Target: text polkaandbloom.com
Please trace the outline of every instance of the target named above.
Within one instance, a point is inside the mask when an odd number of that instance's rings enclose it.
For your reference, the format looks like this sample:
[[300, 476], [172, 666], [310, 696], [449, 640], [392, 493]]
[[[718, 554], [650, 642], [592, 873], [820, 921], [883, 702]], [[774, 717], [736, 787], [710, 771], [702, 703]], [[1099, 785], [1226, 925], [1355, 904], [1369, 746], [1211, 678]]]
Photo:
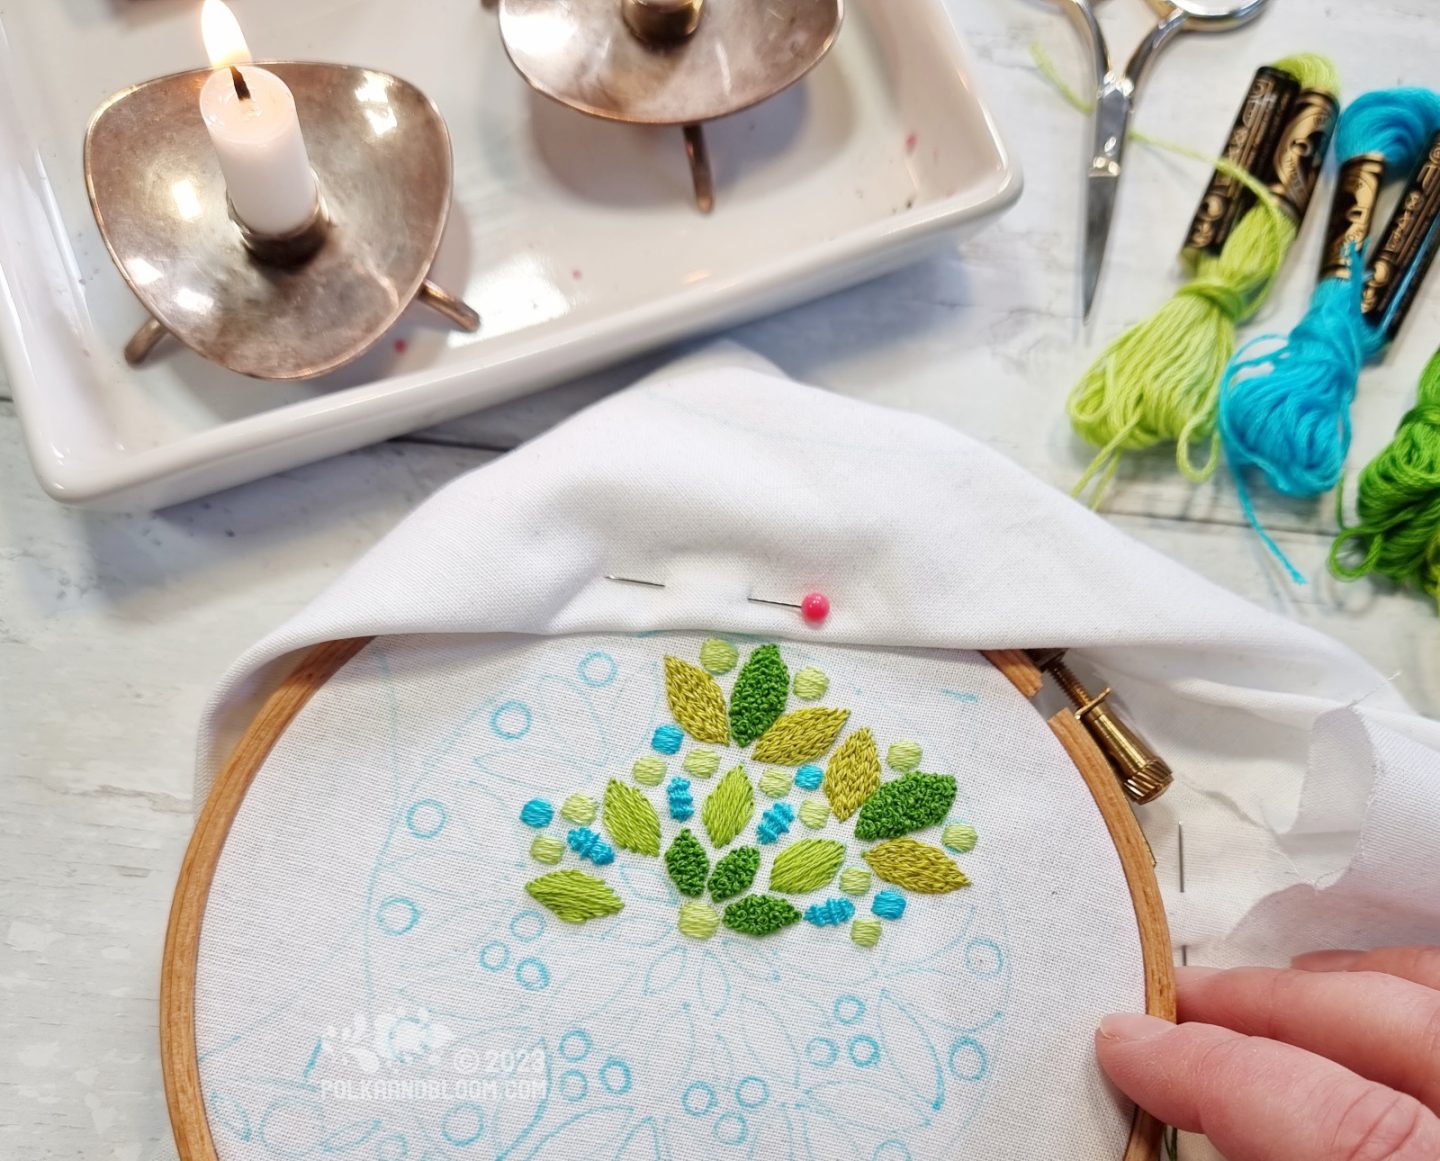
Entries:
[[343, 1078], [322, 1080], [319, 1085], [322, 1099], [360, 1101], [427, 1101], [464, 1100], [492, 1102], [502, 1100], [537, 1100], [546, 1096], [547, 1078], [511, 1076], [506, 1078], [460, 1077], [405, 1078], [401, 1077]]

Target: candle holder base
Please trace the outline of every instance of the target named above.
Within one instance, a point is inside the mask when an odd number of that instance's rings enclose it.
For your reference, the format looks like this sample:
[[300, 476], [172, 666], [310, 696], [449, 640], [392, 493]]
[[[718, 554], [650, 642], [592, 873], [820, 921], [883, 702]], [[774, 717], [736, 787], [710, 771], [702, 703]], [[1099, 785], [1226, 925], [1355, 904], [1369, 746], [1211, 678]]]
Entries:
[[97, 224], [116, 266], [149, 315], [123, 349], [127, 363], [140, 366], [167, 334], [218, 365], [261, 380], [298, 380], [322, 376], [354, 360], [379, 342], [413, 301], [430, 307], [462, 330], [476, 331], [481, 321], [473, 309], [429, 280], [451, 205], [452, 157], [448, 133], [438, 110], [418, 89], [391, 75], [355, 67], [305, 62], [258, 62], [285, 81], [293, 93], [323, 198], [311, 223], [283, 239], [257, 237], [237, 224], [230, 214], [224, 182], [197, 107], [208, 69], [155, 79], [111, 97], [92, 118], [84, 148], [86, 182]]

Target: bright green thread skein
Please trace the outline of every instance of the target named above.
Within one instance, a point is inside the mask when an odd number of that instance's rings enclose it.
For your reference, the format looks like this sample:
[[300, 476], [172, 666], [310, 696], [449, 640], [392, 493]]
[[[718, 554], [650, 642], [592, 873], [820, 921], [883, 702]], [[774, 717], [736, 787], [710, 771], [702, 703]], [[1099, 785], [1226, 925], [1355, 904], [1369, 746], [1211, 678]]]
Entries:
[[[1210, 477], [1218, 464], [1220, 452], [1216, 422], [1220, 383], [1235, 346], [1238, 325], [1253, 315], [1267, 297], [1297, 235], [1297, 226], [1266, 192], [1239, 220], [1218, 256], [1201, 255], [1190, 281], [1149, 319], [1135, 325], [1110, 344], [1072, 390], [1066, 406], [1075, 432], [1100, 450], [1075, 487], [1076, 496], [1094, 483], [1093, 503], [1098, 505], [1114, 476], [1122, 454], [1174, 441], [1178, 469], [1195, 483]], [[1302, 89], [1316, 89], [1339, 98], [1339, 78], [1333, 63], [1319, 55], [1301, 54], [1276, 62], [1272, 67], [1294, 77]], [[1209, 445], [1197, 467], [1190, 450], [1194, 444]]]
[[1351, 580], [1376, 572], [1402, 585], [1411, 584], [1440, 602], [1440, 352], [1436, 353], [1423, 372], [1416, 406], [1402, 419], [1394, 439], [1363, 469], [1358, 486], [1356, 523], [1346, 526], [1341, 501], [1343, 490], [1336, 497], [1342, 531], [1330, 553], [1330, 570], [1340, 579]]

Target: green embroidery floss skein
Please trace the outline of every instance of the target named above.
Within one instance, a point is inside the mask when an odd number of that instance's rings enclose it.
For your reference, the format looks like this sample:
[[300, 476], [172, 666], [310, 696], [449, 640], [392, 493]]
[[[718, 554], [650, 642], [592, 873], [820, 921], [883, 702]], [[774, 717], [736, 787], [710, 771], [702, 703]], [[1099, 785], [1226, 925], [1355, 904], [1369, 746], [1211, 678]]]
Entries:
[[1350, 581], [1376, 572], [1402, 586], [1410, 584], [1440, 602], [1440, 351], [1428, 363], [1421, 380], [1416, 406], [1402, 419], [1394, 439], [1364, 469], [1359, 479], [1355, 523], [1346, 526], [1342, 502], [1343, 492], [1336, 497], [1342, 530], [1330, 553], [1330, 569], [1335, 576]]
[[[1221, 378], [1236, 346], [1238, 325], [1253, 315], [1266, 299], [1295, 240], [1335, 124], [1340, 82], [1334, 63], [1319, 55], [1300, 54], [1277, 62], [1269, 69], [1292, 78], [1300, 93], [1289, 104], [1272, 158], [1257, 159], [1255, 172], [1242, 179], [1231, 164], [1218, 172], [1253, 193], [1260, 182], [1272, 184], [1238, 220], [1217, 253], [1202, 247], [1193, 262], [1192, 277], [1153, 317], [1129, 328], [1105, 350], [1072, 390], [1066, 406], [1075, 432], [1100, 450], [1073, 490], [1077, 497], [1094, 483], [1093, 504], [1101, 502], [1123, 454], [1174, 441], [1178, 469], [1190, 480], [1200, 483], [1215, 471], [1220, 455], [1216, 418]], [[1190, 451], [1195, 444], [1208, 445], [1198, 466]]]

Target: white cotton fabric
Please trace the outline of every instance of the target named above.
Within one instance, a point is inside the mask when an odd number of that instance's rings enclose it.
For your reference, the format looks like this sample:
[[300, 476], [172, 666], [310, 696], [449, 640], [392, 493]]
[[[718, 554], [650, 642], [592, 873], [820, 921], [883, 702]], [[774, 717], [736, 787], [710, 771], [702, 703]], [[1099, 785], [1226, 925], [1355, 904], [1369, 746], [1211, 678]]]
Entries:
[[[201, 794], [257, 703], [308, 645], [340, 637], [515, 634], [546, 638], [677, 630], [877, 648], [939, 650], [1064, 645], [1122, 692], [1132, 717], [1177, 771], [1177, 786], [1159, 804], [1139, 810], [1157, 856], [1175, 939], [1194, 963], [1276, 962], [1317, 946], [1368, 946], [1400, 940], [1440, 940], [1440, 869], [1433, 843], [1440, 820], [1440, 726], [1414, 715], [1378, 672], [1336, 641], [1251, 606], [1136, 542], [996, 454], [937, 422], [829, 395], [753, 369], [710, 367], [641, 385], [599, 404], [525, 447], [443, 489], [305, 611], [242, 658], [215, 698], [202, 738], [198, 778]], [[802, 631], [793, 611], [751, 603], [748, 595], [790, 600], [815, 587], [829, 594], [834, 610], [821, 631]], [[989, 1155], [1022, 1156], [1023, 1128], [1010, 1124]], [[1175, 833], [1185, 824], [1186, 891], [1179, 893]], [[614, 583], [606, 573], [664, 581], [663, 591]]]

